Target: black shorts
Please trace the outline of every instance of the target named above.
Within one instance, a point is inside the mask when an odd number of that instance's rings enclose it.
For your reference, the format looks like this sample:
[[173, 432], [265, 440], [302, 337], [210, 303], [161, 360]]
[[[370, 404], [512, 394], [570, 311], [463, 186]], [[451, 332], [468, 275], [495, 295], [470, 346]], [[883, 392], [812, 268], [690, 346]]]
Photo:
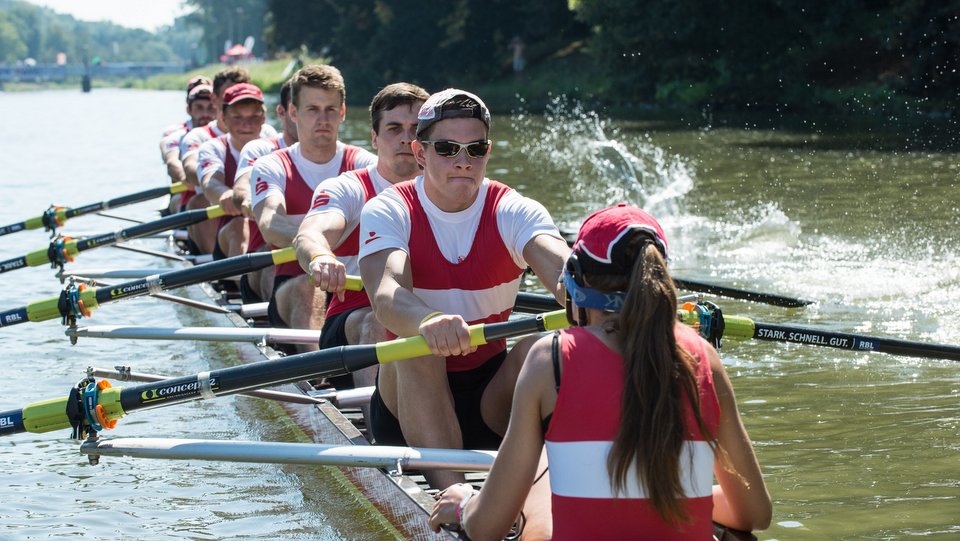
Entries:
[[242, 303], [247, 304], [258, 303], [263, 302], [262, 298], [252, 289], [249, 282], [248, 273], [241, 276], [239, 283], [239, 287]]
[[283, 320], [278, 311], [276, 304], [276, 294], [281, 285], [296, 276], [286, 276], [275, 276], [273, 286], [273, 290], [269, 301], [267, 314], [270, 325], [276, 328], [290, 328], [289, 324]]
[[[486, 388], [503, 363], [506, 357], [506, 350], [490, 359], [478, 368], [462, 372], [447, 372], [448, 382], [453, 395], [455, 410], [460, 426], [464, 449], [497, 450], [503, 438], [492, 430], [483, 420], [481, 412], [481, 399]], [[407, 445], [398, 420], [385, 405], [377, 388], [371, 398], [370, 405], [370, 429], [377, 444], [403, 446]]]
[[[345, 332], [345, 327], [348, 317], [356, 310], [361, 308], [355, 308], [337, 314], [331, 317], [326, 318], [323, 325], [319, 342], [319, 349], [324, 349], [349, 345]], [[351, 389], [355, 387], [354, 380], [352, 374], [346, 374], [344, 375], [327, 378], [329, 383], [338, 389]]]
[[222, 251], [219, 245], [219, 242], [215, 242], [212, 252], [212, 257], [214, 261], [219, 260], [226, 259], [227, 255]]

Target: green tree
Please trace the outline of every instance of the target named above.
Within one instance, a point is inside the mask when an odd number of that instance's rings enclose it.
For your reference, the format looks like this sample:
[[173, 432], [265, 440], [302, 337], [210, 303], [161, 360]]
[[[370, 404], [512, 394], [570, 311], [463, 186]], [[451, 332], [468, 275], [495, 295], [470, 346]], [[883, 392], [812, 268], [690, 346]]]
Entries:
[[0, 62], [11, 63], [21, 60], [27, 55], [27, 48], [16, 28], [13, 22], [7, 17], [5, 13], [0, 12]]

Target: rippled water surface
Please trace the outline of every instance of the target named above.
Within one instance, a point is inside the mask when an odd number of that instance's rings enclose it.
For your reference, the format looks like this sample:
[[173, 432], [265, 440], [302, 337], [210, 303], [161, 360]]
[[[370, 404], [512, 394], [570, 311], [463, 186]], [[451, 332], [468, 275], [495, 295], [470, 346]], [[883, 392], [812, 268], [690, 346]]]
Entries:
[[[816, 300], [811, 308], [785, 309], [712, 296], [726, 313], [771, 322], [954, 345], [960, 344], [960, 195], [956, 189], [960, 160], [955, 143], [926, 144], [910, 134], [831, 129], [799, 120], [790, 128], [768, 128], [745, 122], [683, 124], [612, 120], [560, 99], [548, 115], [494, 116], [490, 174], [545, 203], [563, 229], [573, 230], [588, 212], [622, 199], [640, 203], [663, 220], [671, 244], [672, 270], [677, 276]], [[960, 362], [727, 339], [721, 350], [775, 503], [773, 525], [760, 539], [957, 539], [960, 532]], [[64, 432], [41, 435], [23, 434], [0, 441], [5, 483], [0, 484], [0, 538], [240, 538], [378, 539], [388, 534], [377, 521], [356, 510], [354, 495], [324, 469], [109, 459], [90, 467]], [[181, 93], [96, 89], [91, 95], [65, 91], [0, 95], [0, 140], [7, 156], [3, 185], [7, 200], [0, 210], [2, 225], [36, 215], [52, 202], [79, 205], [163, 184], [164, 180], [156, 145], [161, 128], [180, 118]], [[0, 390], [0, 411], [65, 394], [89, 365], [131, 364], [143, 372], [188, 373], [233, 363], [230, 348], [185, 344], [82, 341], [71, 348], [56, 321], [0, 329], [0, 346], [6, 354], [6, 384]], [[304, 437], [276, 408], [241, 398], [223, 398], [212, 402], [153, 410], [126, 417], [112, 435], [298, 440]], [[215, 320], [145, 298], [100, 309], [93, 323], [171, 326]], [[1, 274], [4, 310], [57, 294], [60, 287], [47, 267]], [[74, 266], [148, 267], [169, 265], [152, 257], [106, 248], [82, 254]], [[3, 260], [45, 246], [45, 234], [36, 230], [0, 238]], [[341, 138], [369, 146], [365, 114], [354, 107]], [[71, 221], [70, 231], [104, 232], [123, 224], [98, 216]], [[114, 212], [146, 219], [160, 204], [147, 203]], [[163, 247], [160, 239], [139, 241], [144, 246]], [[949, 123], [937, 133], [958, 133]]]

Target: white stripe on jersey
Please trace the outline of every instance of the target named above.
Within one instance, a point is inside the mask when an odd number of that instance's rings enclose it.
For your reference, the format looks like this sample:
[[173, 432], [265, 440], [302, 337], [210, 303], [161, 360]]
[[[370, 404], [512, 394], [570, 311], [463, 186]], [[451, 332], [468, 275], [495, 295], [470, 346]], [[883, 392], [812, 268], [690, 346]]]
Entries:
[[[645, 488], [637, 483], [635, 466], [631, 466], [627, 475], [626, 493], [615, 495], [609, 480], [607, 460], [613, 442], [604, 441], [560, 442], [546, 441], [552, 493], [562, 496], [584, 498], [649, 498]], [[687, 498], [706, 497], [712, 495], [714, 453], [706, 441], [685, 441], [681, 451], [680, 461], [682, 490]]]
[[520, 275], [515, 280], [503, 283], [488, 289], [478, 290], [449, 289], [433, 290], [418, 288], [413, 289], [414, 294], [418, 297], [428, 306], [434, 309], [453, 314], [459, 314], [467, 321], [475, 321], [506, 311], [514, 305], [520, 281]]

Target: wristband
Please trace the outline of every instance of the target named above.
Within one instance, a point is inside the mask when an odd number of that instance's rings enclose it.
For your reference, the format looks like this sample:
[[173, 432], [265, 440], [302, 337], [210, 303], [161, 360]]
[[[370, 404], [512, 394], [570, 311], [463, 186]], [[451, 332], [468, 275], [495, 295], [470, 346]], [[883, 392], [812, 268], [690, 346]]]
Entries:
[[309, 262], [311, 263], [316, 259], [319, 257], [326, 256], [330, 256], [336, 258], [336, 257], [333, 253], [325, 251], [321, 252], [319, 252], [311, 254], [310, 257]]
[[457, 521], [460, 526], [462, 531], [465, 531], [466, 529], [463, 519], [463, 514], [467, 505], [474, 495], [480, 494], [478, 490], [473, 489], [464, 496], [456, 508], [456, 513]]
[[443, 311], [435, 311], [430, 313], [423, 318], [419, 324], [419, 325], [423, 325], [425, 322], [434, 317], [438, 315], [443, 315]]

